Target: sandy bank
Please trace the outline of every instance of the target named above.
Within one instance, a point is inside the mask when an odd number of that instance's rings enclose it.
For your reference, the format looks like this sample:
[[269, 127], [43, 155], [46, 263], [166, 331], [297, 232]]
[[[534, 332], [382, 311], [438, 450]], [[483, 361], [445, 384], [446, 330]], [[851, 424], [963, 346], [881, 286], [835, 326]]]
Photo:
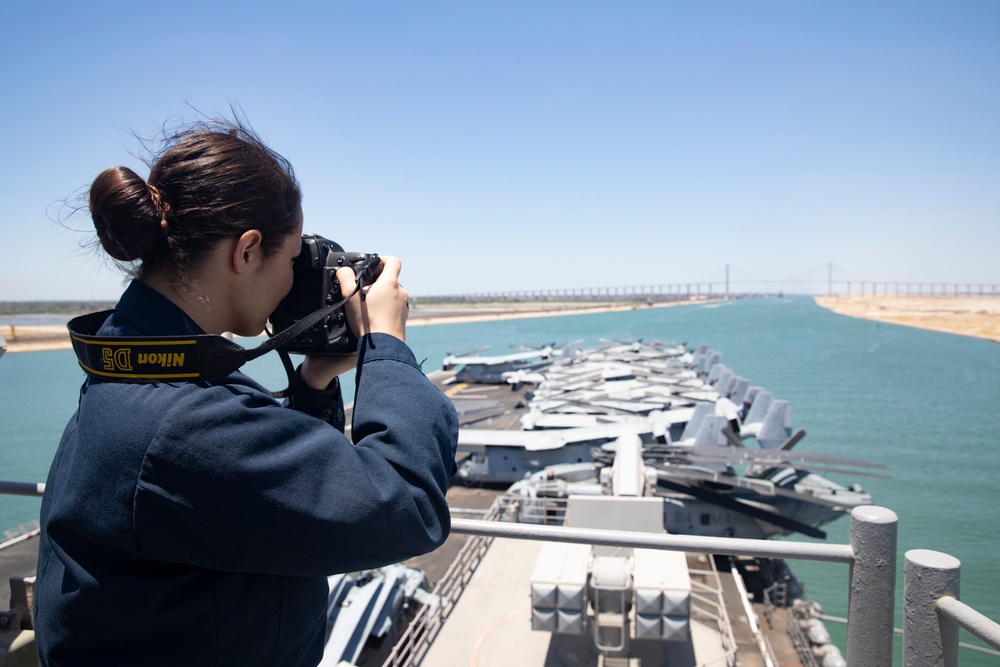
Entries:
[[[583, 305], [576, 303], [521, 303], [517, 304], [489, 303], [428, 307], [426, 311], [416, 310], [409, 316], [408, 327], [486, 321], [601, 313], [673, 306], [694, 303], [690, 301], [664, 303], [643, 304], [629, 303], [604, 303]], [[1, 325], [0, 332], [6, 339], [9, 353], [61, 350], [72, 348], [65, 325], [13, 326]]]
[[871, 296], [842, 295], [833, 297], [821, 296], [814, 297], [817, 304], [839, 314], [859, 318], [991, 340], [1000, 342], [1000, 296], [959, 296], [951, 297]]
[[[412, 311], [407, 322], [407, 327], [430, 325], [545, 317], [613, 312], [677, 306], [697, 302], [695, 301], [678, 301], [661, 303], [603, 303], [582, 305], [578, 303], [534, 303], [504, 304], [490, 303], [466, 305], [449, 310], [428, 308], [427, 312]], [[705, 299], [696, 303], [706, 303]]]
[[0, 333], [7, 340], [7, 353], [44, 351], [70, 349], [71, 345], [66, 325], [37, 325], [25, 326], [1, 325]]
[[[839, 314], [859, 318], [987, 339], [1000, 342], [1000, 296], [956, 297], [857, 296], [814, 297], [817, 304]], [[450, 307], [436, 306], [412, 312], [408, 322], [409, 327], [433, 325], [612, 312], [683, 305], [691, 302], [671, 302], [654, 304], [608, 303], [582, 305], [573, 303], [467, 304]], [[69, 338], [65, 325], [10, 326], [2, 325], [0, 332], [6, 339], [9, 353], [71, 349]]]

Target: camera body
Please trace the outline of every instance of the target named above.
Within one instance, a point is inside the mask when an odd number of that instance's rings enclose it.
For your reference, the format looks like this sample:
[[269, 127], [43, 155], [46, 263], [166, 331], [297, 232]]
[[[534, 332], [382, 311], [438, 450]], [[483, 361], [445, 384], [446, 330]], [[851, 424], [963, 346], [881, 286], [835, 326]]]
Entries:
[[[289, 293], [278, 305], [269, 317], [274, 334], [283, 331], [316, 311], [333, 305], [343, 300], [336, 272], [340, 268], [349, 266], [360, 276], [365, 268], [373, 270], [369, 260], [378, 256], [356, 252], [345, 252], [340, 245], [319, 235], [303, 235], [301, 252], [293, 264], [294, 283]], [[289, 352], [312, 355], [340, 356], [353, 354], [357, 351], [358, 339], [349, 327], [344, 309], [340, 307], [280, 347]], [[364, 282], [369, 284], [371, 276], [365, 272]]]

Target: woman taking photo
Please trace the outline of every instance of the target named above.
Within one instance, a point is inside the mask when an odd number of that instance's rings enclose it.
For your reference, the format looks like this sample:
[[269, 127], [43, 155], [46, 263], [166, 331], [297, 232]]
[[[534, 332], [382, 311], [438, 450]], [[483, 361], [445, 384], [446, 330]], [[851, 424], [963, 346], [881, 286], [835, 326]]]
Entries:
[[[356, 296], [345, 304], [348, 321], [360, 339], [357, 358], [306, 357], [286, 405], [240, 371], [218, 381], [126, 383], [90, 375], [81, 389], [79, 408], [67, 426], [50, 470], [41, 510], [42, 530], [36, 587], [36, 642], [44, 665], [314, 665], [321, 659], [326, 632], [327, 575], [382, 566], [430, 551], [443, 543], [450, 526], [445, 494], [453, 470], [458, 428], [454, 407], [422, 373], [405, 341], [407, 294], [399, 284], [400, 260], [387, 257], [363, 301]], [[215, 121], [186, 128], [169, 138], [145, 181], [125, 166], [104, 170], [90, 188], [89, 205], [99, 242], [110, 257], [128, 265], [134, 278], [97, 334], [106, 337], [151, 337], [220, 334], [256, 335], [292, 285], [292, 264], [300, 249], [303, 221], [299, 186], [290, 165], [241, 124]], [[343, 434], [344, 416], [337, 375], [356, 366], [357, 372], [351, 443]], [[355, 290], [352, 270], [337, 272], [345, 298]]]

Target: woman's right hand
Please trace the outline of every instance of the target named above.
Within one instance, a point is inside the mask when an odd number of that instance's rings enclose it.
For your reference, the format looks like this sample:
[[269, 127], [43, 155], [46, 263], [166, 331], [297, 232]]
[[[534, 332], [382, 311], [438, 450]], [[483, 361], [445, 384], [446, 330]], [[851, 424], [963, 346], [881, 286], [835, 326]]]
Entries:
[[[408, 314], [408, 293], [399, 283], [398, 279], [401, 268], [401, 262], [398, 258], [387, 256], [381, 258], [380, 272], [372, 285], [363, 288], [365, 300], [361, 300], [359, 293], [345, 303], [345, 311], [352, 330], [359, 338], [370, 333], [387, 333], [405, 342], [405, 327]], [[343, 267], [337, 270], [337, 279], [340, 283], [342, 297], [346, 298], [354, 292], [356, 285], [356, 278], [353, 270], [349, 267]]]

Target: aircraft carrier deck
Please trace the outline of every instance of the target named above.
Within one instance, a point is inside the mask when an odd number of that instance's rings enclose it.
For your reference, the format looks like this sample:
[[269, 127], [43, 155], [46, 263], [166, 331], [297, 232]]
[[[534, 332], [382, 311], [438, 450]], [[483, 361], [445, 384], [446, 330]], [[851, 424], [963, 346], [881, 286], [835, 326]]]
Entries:
[[[493, 539], [478, 565], [468, 572], [465, 588], [421, 663], [422, 667], [449, 667], [468, 664], [483, 667], [513, 665], [596, 665], [596, 655], [567, 657], [571, 652], [562, 636], [531, 630], [531, 572], [541, 546], [536, 542], [497, 538]], [[764, 604], [759, 598], [744, 606], [738, 583], [729, 567], [715, 567], [705, 555], [686, 554], [691, 572], [715, 571], [740, 667], [775, 667], [760, 651], [751, 623], [758, 623], [779, 666], [803, 665], [803, 660], [789, 632], [789, 625], [798, 623], [788, 608]], [[428, 375], [458, 406], [461, 426], [505, 430], [520, 430], [531, 385], [514, 388], [506, 384], [468, 384], [457, 381], [453, 371], [437, 371]], [[453, 484], [447, 495], [454, 517], [479, 518], [506, 490], [506, 485], [489, 486]], [[470, 537], [453, 533], [442, 547], [429, 554], [406, 561], [407, 565], [424, 570], [432, 584], [440, 581]], [[692, 634], [700, 665], [716, 658], [718, 665], [727, 664], [724, 656], [704, 658], [712, 649], [712, 640], [696, 625]], [[693, 665], [688, 656], [662, 654], [642, 661], [643, 667], [655, 665]], [[743, 560], [739, 569], [753, 574], [760, 564]]]

